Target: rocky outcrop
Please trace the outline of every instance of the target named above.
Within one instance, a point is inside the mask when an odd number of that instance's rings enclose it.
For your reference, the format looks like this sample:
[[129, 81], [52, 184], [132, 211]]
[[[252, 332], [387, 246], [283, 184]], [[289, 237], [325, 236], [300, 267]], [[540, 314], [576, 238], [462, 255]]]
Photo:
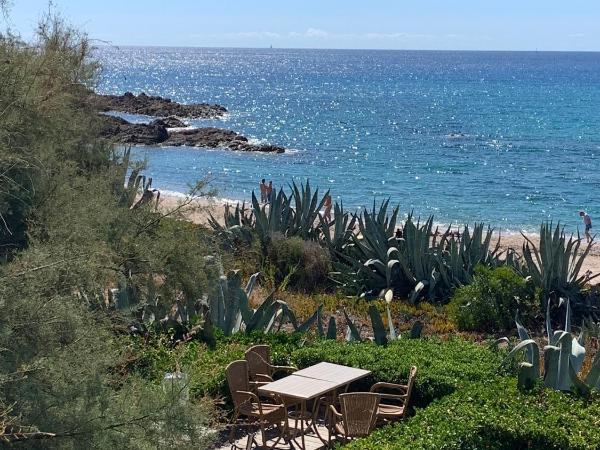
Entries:
[[161, 125], [167, 128], [183, 128], [188, 127], [188, 124], [178, 117], [176, 116], [170, 116], [168, 117], [154, 120], [151, 124]]
[[169, 132], [167, 128], [178, 128], [169, 126], [175, 123], [157, 119], [149, 124], [135, 124], [114, 116], [103, 116], [104, 124], [101, 135], [118, 143], [139, 145], [187, 146], [209, 148], [226, 148], [237, 151], [280, 153], [285, 152], [285, 148], [273, 145], [249, 143], [246, 137], [233, 131], [213, 127], [191, 128]]
[[211, 148], [228, 148], [232, 150], [241, 151], [279, 153], [284, 153], [285, 149], [282, 147], [271, 145], [253, 144], [249, 143], [246, 137], [230, 130], [221, 129], [213, 127], [205, 127], [179, 131], [170, 133], [168, 139], [162, 144], [168, 146], [187, 146]]
[[161, 143], [168, 139], [168, 133], [166, 128], [162, 125], [154, 123], [148, 124], [137, 124], [131, 123], [121, 118], [110, 116], [105, 116], [104, 120], [105, 124], [100, 135], [104, 137], [114, 139], [116, 142], [137, 145], [151, 145]]
[[246, 138], [233, 131], [211, 127], [203, 128], [192, 128], [173, 133], [171, 133], [165, 144], [172, 146], [199, 146], [211, 148], [221, 147], [230, 145], [234, 143], [240, 143], [249, 141]]
[[189, 104], [180, 104], [169, 99], [157, 96], [151, 96], [141, 93], [137, 96], [130, 92], [127, 92], [123, 95], [101, 95], [94, 93], [90, 93], [90, 99], [97, 109], [101, 111], [114, 111], [158, 117], [163, 117], [176, 116], [194, 119], [199, 118], [203, 119], [210, 118], [215, 118], [223, 116], [227, 111], [224, 107], [219, 105], [203, 103]]

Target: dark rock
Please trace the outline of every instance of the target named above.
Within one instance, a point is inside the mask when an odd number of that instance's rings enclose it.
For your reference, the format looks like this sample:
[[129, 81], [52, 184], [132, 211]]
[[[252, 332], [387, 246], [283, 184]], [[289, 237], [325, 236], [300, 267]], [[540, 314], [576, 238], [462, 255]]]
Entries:
[[104, 125], [101, 131], [101, 136], [108, 138], [116, 142], [122, 143], [142, 145], [153, 145], [163, 143], [168, 137], [168, 133], [166, 127], [162, 125], [153, 123], [151, 124], [133, 124], [121, 118], [110, 116], [103, 116]]
[[149, 96], [144, 93], [142, 93], [137, 96], [127, 91], [124, 95], [101, 95], [94, 93], [90, 93], [90, 100], [96, 108], [102, 111], [115, 111], [161, 117], [177, 116], [191, 118], [215, 118], [223, 115], [228, 111], [223, 106], [204, 103], [190, 104], [182, 104], [157, 96]]
[[226, 147], [232, 150], [239, 151], [257, 152], [272, 153], [285, 153], [285, 148], [279, 146], [264, 144], [252, 144], [245, 142], [232, 142]]
[[171, 133], [168, 140], [163, 144], [174, 146], [179, 146], [183, 145], [187, 146], [206, 147], [211, 148], [224, 147], [237, 142], [247, 142], [247, 138], [233, 131], [210, 127], [205, 127], [179, 131]]
[[249, 143], [247, 138], [233, 131], [213, 127], [195, 128], [185, 129], [169, 133], [165, 121], [160, 119], [147, 124], [134, 124], [118, 117], [102, 115], [104, 124], [101, 135], [115, 142], [138, 145], [150, 145], [183, 146], [211, 148], [225, 148], [236, 151], [281, 153], [285, 152], [285, 148], [277, 146], [264, 144], [257, 145]]
[[154, 124], [163, 126], [167, 128], [184, 128], [188, 126], [184, 121], [179, 118], [175, 116], [171, 116], [161, 119], [157, 119], [151, 122], [151, 124]]

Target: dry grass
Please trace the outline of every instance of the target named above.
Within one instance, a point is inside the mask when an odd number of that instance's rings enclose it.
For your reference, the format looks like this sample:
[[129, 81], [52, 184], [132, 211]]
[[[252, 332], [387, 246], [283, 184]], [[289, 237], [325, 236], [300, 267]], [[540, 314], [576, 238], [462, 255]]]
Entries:
[[[380, 312], [385, 326], [388, 326], [385, 300], [369, 301], [354, 297], [348, 297], [338, 293], [321, 293], [307, 294], [288, 291], [276, 293], [277, 299], [285, 301], [295, 313], [299, 321], [304, 320], [311, 316], [319, 306], [323, 304], [323, 319], [326, 324], [330, 316], [334, 316], [338, 325], [338, 338], [343, 338], [346, 322], [343, 310], [345, 309], [364, 338], [372, 336], [371, 322], [368, 313], [369, 305], [376, 305]], [[427, 335], [439, 335], [446, 336], [458, 334], [455, 326], [448, 318], [442, 308], [425, 302], [413, 305], [404, 300], [394, 300], [389, 306], [396, 330], [403, 333], [411, 329], [416, 320], [422, 322], [424, 326], [423, 333]], [[250, 302], [255, 306], [259, 305], [269, 293], [265, 288], [256, 287]], [[479, 334], [467, 333], [470, 337], [479, 340], [483, 339]]]

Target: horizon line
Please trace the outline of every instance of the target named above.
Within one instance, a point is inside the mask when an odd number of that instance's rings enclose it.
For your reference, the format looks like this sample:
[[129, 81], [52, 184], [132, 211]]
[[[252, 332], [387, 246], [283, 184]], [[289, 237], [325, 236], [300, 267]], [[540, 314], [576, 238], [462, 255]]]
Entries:
[[140, 48], [179, 48], [202, 49], [263, 50], [302, 50], [325, 51], [335, 50], [340, 51], [389, 51], [412, 52], [489, 52], [506, 53], [510, 52], [519, 53], [600, 53], [600, 50], [558, 50], [520, 49], [436, 49], [386, 48], [358, 48], [314, 47], [304, 47], [246, 46], [213, 46], [191, 45], [171, 45], [149, 44], [113, 44], [106, 41], [94, 39], [90, 40], [100, 42], [99, 47], [118, 47], [129, 48], [133, 47]]

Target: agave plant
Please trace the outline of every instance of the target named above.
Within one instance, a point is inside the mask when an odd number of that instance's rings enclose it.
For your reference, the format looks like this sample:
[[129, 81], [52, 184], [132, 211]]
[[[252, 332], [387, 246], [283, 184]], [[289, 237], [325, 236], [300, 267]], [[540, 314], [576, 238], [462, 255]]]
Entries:
[[336, 202], [334, 206], [333, 216], [333, 220], [328, 222], [319, 214], [321, 239], [329, 251], [332, 258], [337, 259], [343, 251], [345, 246], [351, 241], [357, 220], [357, 216], [344, 211], [343, 203]]
[[291, 226], [293, 211], [289, 197], [285, 193], [281, 188], [276, 194], [270, 204], [261, 206], [254, 192], [252, 194], [252, 209], [255, 220], [255, 228], [260, 238], [261, 242], [265, 245], [270, 241], [271, 237], [274, 233], [279, 233], [286, 235]]
[[241, 205], [238, 201], [233, 212], [231, 205], [227, 203], [224, 207], [223, 221], [224, 225], [221, 225], [209, 212], [209, 217], [208, 221], [210, 226], [216, 231], [220, 231], [224, 229], [229, 229], [233, 227], [244, 227], [253, 228], [253, 217], [251, 209], [246, 207], [245, 201]]
[[[250, 320], [255, 327], [259, 316], [254, 319], [254, 314], [250, 312], [248, 304], [254, 285], [259, 274], [252, 275], [245, 289], [241, 288], [241, 274], [237, 271], [232, 271], [225, 275], [221, 275], [217, 286], [209, 297], [208, 302], [208, 316], [212, 325], [221, 329], [226, 335], [230, 335], [240, 330], [243, 319], [247, 326]], [[260, 311], [262, 315], [268, 304]]]
[[573, 298], [578, 295], [586, 283], [600, 275], [599, 274], [589, 277], [584, 274], [580, 274], [582, 265], [592, 246], [593, 240], [587, 244], [583, 252], [579, 254], [582, 240], [578, 234], [577, 239], [572, 235], [567, 239], [564, 228], [557, 224], [553, 232], [553, 226], [551, 222], [541, 224], [539, 246], [535, 245], [530, 238], [523, 234], [526, 241], [523, 245], [523, 257], [525, 262], [522, 268], [523, 274], [531, 277], [536, 285], [542, 288], [545, 298], [556, 298], [560, 297]]
[[[379, 345], [386, 345], [390, 341], [396, 340], [401, 338], [401, 334], [397, 332], [394, 326], [390, 309], [390, 305], [393, 299], [393, 291], [389, 289], [385, 292], [384, 297], [386, 304], [386, 309], [388, 325], [388, 330], [386, 331], [384, 324], [379, 311], [375, 305], [370, 305], [368, 311], [371, 321], [374, 339], [374, 342]], [[423, 326], [420, 321], [416, 321], [410, 331], [408, 337], [412, 339], [420, 337]]]
[[[546, 329], [548, 344], [543, 348], [544, 362], [543, 378], [545, 386], [562, 391], [574, 391], [585, 394], [589, 393], [590, 389], [600, 389], [600, 351], [595, 357], [590, 370], [584, 381], [579, 376], [586, 354], [583, 331], [578, 337], [574, 337], [571, 332], [571, 311], [570, 302], [562, 299], [560, 303], [566, 303], [566, 312], [564, 330], [553, 331], [550, 319], [550, 301], [546, 310]], [[518, 383], [521, 388], [531, 388], [541, 376], [540, 358], [541, 350], [538, 342], [530, 338], [529, 334], [516, 317], [516, 323], [519, 337], [521, 341], [507, 354], [507, 359], [515, 357], [524, 351], [526, 361], [520, 362], [518, 372]]]
[[496, 267], [506, 262], [501, 261], [500, 238], [492, 249], [491, 243], [494, 230], [489, 226], [484, 234], [484, 223], [476, 223], [471, 231], [468, 225], [465, 225], [460, 240], [449, 229], [443, 234], [438, 245], [434, 242], [432, 246], [438, 262], [437, 269], [441, 283], [442, 296], [447, 296], [452, 288], [471, 283], [475, 269], [479, 264], [488, 267]]
[[224, 225], [222, 225], [209, 213], [208, 222], [218, 236], [221, 236], [230, 247], [234, 247], [238, 243], [242, 242], [246, 244], [251, 244], [253, 237], [251, 231], [254, 225], [254, 221], [252, 211], [246, 207], [245, 202], [240, 205], [238, 201], [232, 213], [230, 204], [225, 204], [223, 220]]
[[320, 212], [329, 193], [328, 190], [319, 201], [318, 188], [312, 193], [309, 180], [307, 179], [306, 184], [302, 183], [299, 188], [294, 181], [290, 187], [292, 191], [292, 197], [294, 201], [294, 205], [292, 219], [287, 234], [289, 236], [298, 236], [305, 240], [316, 240], [318, 233], [318, 220], [320, 216]]
[[383, 289], [399, 286], [403, 282], [397, 278], [401, 275], [398, 261], [394, 255], [397, 251], [394, 233], [398, 211], [398, 207], [394, 208], [391, 215], [387, 214], [389, 203], [389, 199], [380, 204], [378, 210], [374, 202], [372, 211], [364, 210], [357, 219], [360, 235], [351, 234], [351, 243], [345, 246], [344, 253], [340, 255], [347, 266], [346, 274], [346, 281], [353, 280], [357, 290], [368, 289], [378, 293]]
[[[140, 163], [131, 166], [131, 147], [123, 149], [123, 154], [119, 157], [113, 152], [112, 162], [113, 180], [113, 191], [118, 198], [121, 206], [131, 207], [134, 203], [136, 197], [139, 192], [141, 187], [142, 191], [149, 189], [151, 181], [147, 184], [145, 176], [139, 175], [144, 165]], [[131, 169], [129, 176], [127, 178], [127, 172]]]
[[[436, 298], [436, 289], [440, 278], [438, 265], [439, 261], [436, 257], [436, 250], [438, 233], [437, 229], [433, 232], [433, 218], [431, 215], [422, 225], [419, 219], [415, 224], [411, 213], [404, 223], [401, 244], [397, 254], [400, 265], [405, 276], [412, 287], [412, 291], [409, 298], [413, 303], [424, 291], [427, 298], [432, 299]], [[433, 236], [433, 243], [431, 239]]]

